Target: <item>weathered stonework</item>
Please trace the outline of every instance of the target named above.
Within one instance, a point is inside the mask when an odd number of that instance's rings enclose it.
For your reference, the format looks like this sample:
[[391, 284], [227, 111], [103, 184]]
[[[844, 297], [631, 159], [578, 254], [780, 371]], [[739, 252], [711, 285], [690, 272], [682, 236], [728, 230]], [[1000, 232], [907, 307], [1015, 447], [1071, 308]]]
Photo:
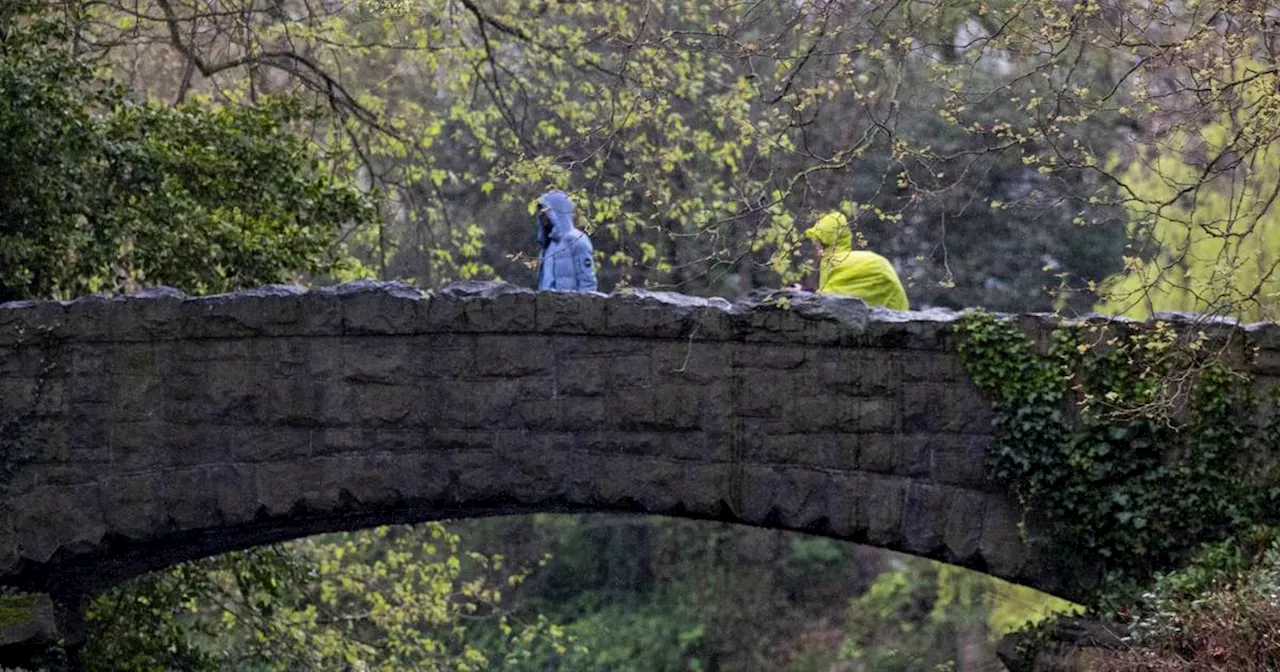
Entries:
[[[1038, 558], [1024, 539], [1035, 530], [984, 473], [989, 412], [954, 354], [953, 313], [872, 311], [855, 299], [779, 293], [736, 304], [661, 293], [598, 295], [536, 293], [506, 285], [470, 282], [429, 295], [399, 284], [356, 283], [330, 288], [267, 287], [234, 295], [190, 298], [164, 288], [119, 298], [0, 305], [0, 418], [22, 418], [25, 436], [1, 438], [0, 503], [0, 582], [30, 591], [75, 594], [180, 560], [313, 533], [397, 522], [533, 511], [619, 511], [717, 519], [822, 534], [951, 562], [1069, 597], [1077, 593], [1089, 558]], [[1240, 329], [1259, 350], [1257, 373], [1280, 375], [1280, 333], [1273, 324]]]

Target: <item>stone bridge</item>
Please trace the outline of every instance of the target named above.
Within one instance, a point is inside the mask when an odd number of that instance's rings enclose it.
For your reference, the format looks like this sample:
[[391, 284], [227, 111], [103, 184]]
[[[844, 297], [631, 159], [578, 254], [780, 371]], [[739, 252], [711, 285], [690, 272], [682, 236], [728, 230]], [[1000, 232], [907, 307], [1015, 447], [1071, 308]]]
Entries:
[[[824, 535], [945, 561], [1067, 597], [1078, 596], [1089, 558], [1043, 558], [1024, 541], [1018, 508], [984, 474], [989, 412], [954, 353], [953, 313], [873, 311], [854, 299], [785, 293], [741, 304], [646, 292], [611, 296], [533, 292], [504, 285], [471, 282], [431, 294], [396, 284], [356, 283], [309, 291], [284, 286], [199, 299], [161, 288], [122, 298], [4, 304], [0, 316], [0, 584], [59, 596], [77, 595], [171, 563], [310, 534], [393, 523], [537, 511], [630, 512], [729, 521]], [[1280, 368], [1280, 336], [1271, 328], [1250, 334], [1264, 348], [1258, 365]]]

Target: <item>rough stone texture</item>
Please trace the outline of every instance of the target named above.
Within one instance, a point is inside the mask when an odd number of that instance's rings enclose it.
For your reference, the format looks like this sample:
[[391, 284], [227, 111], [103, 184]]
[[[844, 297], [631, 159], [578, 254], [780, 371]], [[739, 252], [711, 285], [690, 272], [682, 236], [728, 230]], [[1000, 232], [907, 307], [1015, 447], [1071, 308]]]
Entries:
[[[362, 282], [307, 291], [280, 285], [232, 295], [194, 298], [163, 288], [125, 297], [0, 304], [0, 417], [23, 419], [29, 431], [0, 445], [19, 468], [0, 489], [0, 583], [35, 591], [74, 595], [175, 561], [313, 533], [395, 522], [534, 511], [622, 511], [725, 520], [822, 534], [943, 560], [1069, 597], [1078, 594], [1078, 571], [1089, 559], [1038, 558], [1018, 528], [1022, 517], [985, 473], [989, 412], [954, 354], [953, 313], [874, 311], [855, 299], [786, 292], [760, 293], [737, 304], [657, 292], [598, 294], [537, 293], [503, 284], [466, 282], [429, 295], [406, 285]], [[1262, 375], [1280, 374], [1280, 333], [1276, 325], [1228, 326]], [[1022, 316], [1029, 333], [1047, 333], [1047, 317]]]

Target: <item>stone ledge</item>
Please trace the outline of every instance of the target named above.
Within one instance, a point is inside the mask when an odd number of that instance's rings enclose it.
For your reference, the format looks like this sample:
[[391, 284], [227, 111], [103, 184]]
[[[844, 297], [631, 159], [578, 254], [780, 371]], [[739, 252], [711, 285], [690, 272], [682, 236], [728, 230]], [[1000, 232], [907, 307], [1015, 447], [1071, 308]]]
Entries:
[[11, 302], [0, 305], [0, 346], [21, 346], [53, 341], [98, 342], [144, 342], [183, 339], [245, 338], [286, 336], [395, 335], [442, 333], [547, 333], [715, 341], [733, 341], [906, 348], [935, 348], [948, 342], [949, 325], [958, 315], [949, 311], [899, 312], [869, 308], [859, 299], [784, 290], [755, 292], [734, 303], [721, 298], [702, 298], [667, 292], [625, 289], [610, 295], [595, 293], [538, 292], [504, 283], [469, 281], [431, 293], [397, 282], [360, 281], [310, 289], [279, 284], [223, 295], [189, 297], [172, 288], [158, 287], [123, 296], [87, 296], [68, 301]]

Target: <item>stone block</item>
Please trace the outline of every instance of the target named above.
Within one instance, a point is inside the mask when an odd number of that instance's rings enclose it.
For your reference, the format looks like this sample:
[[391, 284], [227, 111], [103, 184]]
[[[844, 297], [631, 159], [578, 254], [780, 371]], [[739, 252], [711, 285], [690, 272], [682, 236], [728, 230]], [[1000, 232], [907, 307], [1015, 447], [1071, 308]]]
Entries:
[[697, 388], [676, 384], [667, 384], [653, 389], [653, 422], [657, 427], [676, 430], [691, 430], [701, 428], [702, 412], [702, 400]]
[[293, 510], [319, 512], [332, 510], [337, 501], [337, 492], [324, 480], [325, 474], [322, 460], [330, 458], [309, 458], [285, 462], [268, 462], [255, 465], [253, 472], [256, 480], [254, 489], [258, 497], [259, 510], [271, 518], [289, 515]]
[[915, 383], [903, 385], [903, 410], [902, 417], [903, 431], [926, 433], [978, 434], [984, 433], [990, 429], [990, 412], [988, 404], [970, 383]]
[[981, 542], [986, 499], [990, 495], [963, 489], [950, 489], [945, 515], [946, 519], [944, 537], [949, 559], [961, 565], [970, 562], [979, 551]]
[[[64, 309], [64, 320], [58, 330], [83, 342], [123, 341], [130, 340], [144, 340], [148, 337], [135, 322], [134, 310], [126, 309], [124, 298], [91, 295], [78, 298], [65, 304]], [[138, 303], [137, 299], [128, 303]]]
[[644, 457], [625, 458], [616, 457], [592, 466], [600, 471], [590, 472], [603, 476], [594, 479], [597, 500], [605, 506], [642, 513], [672, 514], [677, 513], [711, 515], [720, 509], [721, 491], [706, 485], [719, 482], [726, 467], [720, 464]]
[[536, 292], [521, 288], [520, 290], [501, 293], [487, 299], [476, 299], [463, 302], [463, 317], [468, 331], [491, 333], [524, 333], [533, 332], [537, 325]]
[[114, 427], [102, 418], [104, 414], [93, 414], [85, 413], [86, 409], [82, 407], [72, 414], [65, 427], [67, 439], [68, 459], [75, 462], [96, 463], [108, 463], [112, 460], [111, 437]]
[[167, 449], [166, 425], [157, 419], [148, 421], [121, 421], [110, 425], [110, 451], [112, 468], [119, 473], [138, 472], [167, 467], [173, 464], [174, 454]]
[[880, 476], [868, 478], [865, 504], [867, 515], [867, 540], [869, 544], [884, 547], [895, 547], [902, 543], [902, 521], [907, 481], [892, 477]]
[[477, 338], [474, 343], [474, 367], [469, 375], [484, 377], [503, 377], [514, 378], [524, 376], [544, 374], [561, 365], [553, 356], [552, 342], [548, 338], [537, 336], [484, 335]]
[[152, 287], [130, 295], [121, 301], [114, 301], [108, 304], [111, 311], [111, 331], [113, 340], [136, 340], [161, 341], [180, 337], [182, 325], [182, 307], [187, 298], [181, 291], [167, 287]]
[[416, 344], [408, 338], [382, 338], [376, 339], [344, 338], [341, 359], [341, 374], [344, 381], [351, 383], [377, 385], [406, 385], [417, 379], [417, 372], [412, 368], [416, 358], [413, 351]]
[[654, 378], [653, 365], [653, 360], [647, 352], [639, 354], [614, 357], [608, 361], [609, 386], [614, 389], [644, 389], [651, 386]]
[[292, 317], [264, 311], [264, 306], [246, 297], [237, 297], [233, 295], [215, 295], [217, 296], [194, 297], [182, 302], [179, 307], [179, 337], [189, 339], [220, 339], [243, 338], [270, 334], [281, 326], [275, 319], [301, 316], [299, 311]]
[[[472, 503], [504, 501], [505, 492], [513, 481], [522, 481], [521, 470], [536, 462], [522, 460], [517, 463], [519, 452], [499, 452], [492, 440], [486, 448], [444, 452], [441, 457], [447, 459], [452, 487], [447, 495], [447, 500], [452, 504], [466, 505]], [[541, 464], [546, 464], [554, 458], [543, 454]]]
[[810, 466], [831, 469], [840, 468], [840, 456], [839, 436], [835, 434], [824, 434], [804, 433], [800, 434], [766, 435], [762, 437], [757, 450], [752, 450], [744, 455], [744, 459], [749, 462], [764, 464], [785, 464]]
[[450, 467], [450, 455], [439, 451], [426, 452], [420, 451], [392, 455], [386, 468], [389, 470], [390, 482], [404, 500], [415, 501], [443, 501], [448, 497], [451, 486]]
[[[786, 414], [788, 410], [795, 411], [795, 390], [785, 382], [769, 376], [742, 375], [732, 383], [736, 386], [731, 407], [724, 410], [740, 417], [751, 418], [782, 418], [786, 427], [792, 427], [800, 423]], [[788, 428], [781, 431], [795, 431]]]
[[942, 553], [945, 546], [945, 535], [947, 527], [947, 512], [951, 493], [947, 489], [930, 484], [912, 483], [906, 489], [902, 517], [902, 536], [905, 550], [923, 556], [934, 556]]
[[978, 488], [989, 487], [986, 477], [986, 447], [990, 439], [983, 436], [960, 435], [936, 437], [931, 443], [933, 453], [931, 478], [940, 483], [972, 486]]
[[700, 385], [706, 385], [729, 380], [732, 375], [732, 353], [722, 344], [696, 341], [670, 341], [650, 344], [652, 365], [650, 371], [656, 380], [675, 380]]
[[[52, 353], [44, 348], [32, 346], [23, 347], [0, 347], [0, 378], [36, 379], [43, 374]], [[94, 355], [100, 365], [101, 359], [98, 349], [85, 346], [74, 346], [68, 348], [64, 357], [70, 366], [77, 363], [77, 356], [82, 360], [88, 355]], [[102, 371], [100, 367], [90, 373], [100, 375]], [[74, 368], [68, 372], [77, 372]]]
[[601, 398], [563, 398], [556, 401], [559, 406], [559, 422], [551, 428], [562, 431], [586, 433], [596, 430], [605, 425], [608, 419], [606, 399]]
[[371, 448], [370, 437], [378, 430], [358, 427], [328, 427], [317, 431], [313, 446], [313, 455], [322, 456], [361, 452]]
[[269, 390], [270, 376], [266, 369], [250, 365], [229, 364], [210, 366], [205, 372], [199, 392], [202, 403], [206, 406], [208, 419], [228, 424], [241, 424], [259, 421], [264, 415], [262, 407]]
[[403, 481], [395, 474], [393, 456], [386, 453], [375, 452], [362, 454], [350, 454], [325, 458], [321, 461], [324, 472], [322, 481], [336, 490], [343, 506], [350, 504], [366, 508], [389, 507], [402, 500]]
[[411, 286], [394, 282], [376, 283], [367, 281], [343, 284], [334, 289], [341, 305], [343, 334], [352, 335], [358, 334], [401, 335], [416, 333], [423, 322], [422, 311], [429, 310], [426, 296], [419, 290]]
[[771, 525], [797, 531], [828, 532], [834, 527], [832, 504], [833, 496], [844, 483], [833, 482], [832, 475], [820, 470], [800, 467], [746, 465], [743, 470], [744, 482], [743, 490], [744, 522]]
[[[211, 433], [229, 443], [230, 460], [239, 463], [276, 462], [304, 459], [317, 453], [316, 446], [322, 437], [316, 428], [279, 426], [256, 426], [252, 427], [233, 427], [215, 428]], [[209, 465], [220, 460], [210, 459], [207, 454], [202, 462]]]
[[322, 386], [318, 390], [318, 397], [316, 401], [316, 421], [319, 426], [330, 427], [338, 427], [356, 424], [357, 413], [356, 386], [336, 381]]
[[165, 514], [163, 494], [165, 487], [165, 476], [158, 472], [125, 475], [109, 478], [102, 483], [102, 495], [101, 504], [107, 531], [111, 534], [134, 540], [146, 540], [158, 535], [162, 529]]
[[897, 358], [900, 362], [903, 383], [936, 382], [948, 383], [968, 380], [968, 375], [957, 354], [950, 352], [934, 352], [921, 351], [909, 353]]
[[[460, 478], [468, 494], [481, 500], [506, 501], [522, 507], [535, 507], [541, 504], [556, 504], [564, 501], [572, 489], [581, 488], [568, 477], [576, 471], [576, 458], [574, 451], [552, 449], [553, 443], [543, 436], [517, 443], [513, 441], [499, 441], [505, 448], [496, 453], [475, 456], [476, 462], [469, 462]], [[587, 495], [577, 491], [572, 497], [579, 499]]]
[[102, 470], [100, 465], [93, 463], [45, 463], [33, 462], [26, 467], [37, 473], [40, 485], [72, 486], [92, 483], [98, 481], [102, 475]]
[[634, 295], [615, 295], [606, 302], [601, 302], [604, 307], [605, 334], [651, 338], [687, 338], [694, 328], [693, 305], [674, 305], [654, 296], [663, 293], [638, 293]]
[[19, 416], [34, 413], [37, 407], [40, 382], [34, 378], [1, 378], [0, 383], [0, 414], [7, 416]]
[[829, 483], [826, 493], [828, 502], [827, 507], [828, 529], [817, 529], [813, 532], [837, 535], [846, 538], [856, 538], [864, 535], [868, 525], [866, 505], [868, 485], [868, 478], [865, 474], [841, 472], [828, 472]]
[[724, 341], [731, 340], [736, 334], [733, 317], [724, 308], [717, 306], [694, 307], [691, 316], [692, 324], [690, 336], [702, 341]]
[[37, 488], [24, 496], [20, 505], [13, 508], [13, 525], [19, 559], [42, 564], [49, 561], [57, 551], [73, 554], [86, 553], [98, 549], [106, 532], [98, 484], [74, 486], [45, 486]]
[[260, 420], [263, 424], [277, 426], [318, 426], [320, 422], [320, 410], [325, 391], [325, 384], [310, 380], [305, 375], [291, 378], [274, 378], [267, 381], [265, 394], [260, 407], [261, 411]]
[[838, 403], [836, 409], [837, 427], [849, 431], [866, 434], [892, 433], [898, 431], [899, 410], [896, 398], [881, 397], [856, 397], [842, 400]]
[[1027, 558], [1027, 549], [1021, 537], [1020, 526], [1021, 516], [1012, 503], [1001, 500], [989, 499], [984, 509], [981, 537], [979, 543], [979, 551], [991, 575], [1014, 579], [1019, 578]]
[[643, 456], [667, 457], [673, 460], [688, 460], [706, 462], [717, 461], [718, 447], [707, 435], [694, 431], [680, 434], [662, 433], [658, 431], [609, 431], [596, 435], [585, 436], [580, 444], [592, 451], [606, 453], [645, 454]]
[[411, 413], [411, 423], [418, 420], [424, 427], [439, 428], [462, 428], [474, 426], [477, 422], [478, 415], [474, 399], [469, 396], [468, 390], [451, 381], [441, 381], [423, 380], [416, 386]]
[[786, 390], [795, 388], [787, 384], [785, 380], [776, 380], [777, 390], [774, 395], [778, 400], [776, 421], [766, 425], [766, 431], [784, 433], [815, 433], [840, 431], [842, 427], [841, 399], [826, 395], [812, 395], [807, 389], [788, 394]]
[[411, 417], [421, 408], [413, 395], [414, 388], [409, 386], [377, 385], [356, 385], [351, 390], [350, 402], [354, 405], [352, 418], [357, 425], [364, 427], [404, 426], [411, 423]]
[[217, 524], [230, 525], [243, 524], [252, 521], [257, 512], [260, 500], [257, 488], [257, 478], [256, 467], [251, 464], [221, 464], [208, 467], [207, 471], [214, 504], [214, 516]]
[[447, 455], [468, 452], [493, 450], [498, 433], [494, 431], [477, 430], [433, 429], [427, 430], [424, 439], [424, 446], [426, 451], [433, 454]]
[[1268, 349], [1257, 349], [1254, 354], [1250, 368], [1251, 373], [1260, 376], [1280, 376], [1280, 349]]
[[218, 504], [208, 467], [191, 467], [163, 472], [163, 500], [167, 523], [179, 530], [192, 530], [213, 527], [221, 518], [217, 512]]
[[906, 477], [925, 477], [931, 473], [931, 457], [930, 442], [933, 437], [926, 435], [914, 435], [870, 434], [859, 436], [860, 453], [859, 458], [859, 469], [866, 472], [896, 475]]
[[[415, 348], [410, 369], [420, 378], [450, 380], [472, 376], [476, 370], [475, 339], [458, 339], [447, 334], [424, 336], [423, 340], [415, 342]], [[493, 367], [492, 362], [486, 366]]]
[[652, 391], [643, 389], [626, 389], [608, 388], [606, 395], [607, 426], [621, 430], [643, 431], [652, 429], [655, 424], [654, 403]]
[[535, 328], [538, 333], [547, 334], [575, 334], [608, 333], [614, 336], [635, 335], [625, 330], [604, 329], [607, 323], [606, 310], [608, 302], [603, 296], [577, 292], [539, 291], [535, 298]]
[[563, 361], [556, 368], [554, 382], [558, 394], [568, 397], [596, 397], [604, 393], [608, 379], [607, 373], [608, 361], [602, 358], [592, 357]]
[[72, 462], [69, 437], [70, 431], [65, 418], [56, 416], [50, 419], [36, 420], [6, 437], [6, 443], [16, 439], [23, 445], [23, 452], [29, 450], [32, 462], [96, 470], [98, 465], [79, 461]]
[[757, 369], [782, 370], [790, 370], [799, 369], [807, 364], [812, 356], [822, 356], [815, 349], [783, 345], [760, 345], [744, 344], [734, 348], [734, 363], [737, 367], [748, 370]]
[[69, 322], [66, 318], [66, 310], [63, 303], [49, 301], [13, 301], [0, 304], [0, 346], [22, 346], [38, 342], [51, 336], [75, 338], [79, 322]]

